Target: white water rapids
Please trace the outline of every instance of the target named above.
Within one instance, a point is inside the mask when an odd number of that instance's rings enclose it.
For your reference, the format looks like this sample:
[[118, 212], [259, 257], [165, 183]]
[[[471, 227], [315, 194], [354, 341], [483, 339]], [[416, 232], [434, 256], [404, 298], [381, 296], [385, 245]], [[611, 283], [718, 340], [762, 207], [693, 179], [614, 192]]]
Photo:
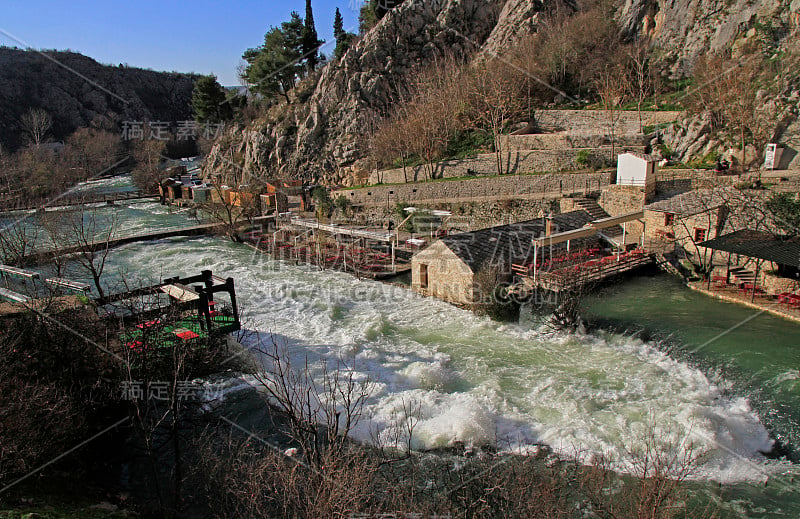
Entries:
[[[204, 268], [235, 279], [245, 327], [285, 342], [297, 364], [303, 359], [343, 359], [363, 378], [375, 382], [364, 419], [354, 436], [367, 441], [378, 429], [389, 435], [405, 401], [420, 405], [419, 420], [414, 430], [414, 448], [444, 447], [458, 441], [477, 446], [491, 444], [501, 449], [524, 449], [535, 443], [545, 443], [559, 453], [586, 461], [602, 453], [615, 461], [619, 470], [628, 470], [626, 450], [634, 448], [653, 426], [658, 437], [674, 439], [704, 454], [696, 478], [728, 482], [763, 480], [774, 467], [759, 452], [771, 450], [772, 440], [745, 398], [730, 398], [701, 372], [675, 360], [640, 340], [613, 334], [570, 335], [553, 332], [535, 322], [504, 325], [433, 299], [420, 297], [404, 289], [339, 273], [272, 261], [244, 246], [212, 238], [134, 244], [115, 250], [107, 272], [125, 273], [149, 282], [163, 276], [194, 275]], [[231, 380], [231, 388], [242, 385]]]

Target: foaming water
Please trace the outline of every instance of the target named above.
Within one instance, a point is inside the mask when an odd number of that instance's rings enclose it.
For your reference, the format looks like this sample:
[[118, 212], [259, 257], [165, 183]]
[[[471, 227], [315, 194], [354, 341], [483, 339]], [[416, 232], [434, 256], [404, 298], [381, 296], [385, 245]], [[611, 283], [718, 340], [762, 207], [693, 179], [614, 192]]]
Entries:
[[645, 341], [610, 333], [574, 335], [555, 333], [534, 320], [518, 326], [498, 323], [433, 299], [420, 297], [401, 288], [353, 278], [349, 275], [271, 261], [242, 246], [207, 237], [199, 240], [137, 244], [116, 250], [110, 271], [137, 273], [146, 281], [169, 265], [169, 275], [192, 274], [203, 268], [235, 278], [246, 327], [286, 344], [294, 361], [341, 360], [374, 385], [365, 418], [354, 435], [362, 440], [403, 437], [408, 428], [406, 409], [415, 409], [412, 448], [445, 447], [457, 441], [476, 446], [487, 445], [513, 450], [544, 442], [559, 452], [587, 462], [601, 453], [612, 460], [620, 471], [630, 469], [628, 453], [654, 428], [657, 439], [691, 446], [702, 461], [696, 477], [724, 482], [761, 481], [777, 468], [760, 454], [770, 450], [773, 442], [746, 399], [726, 396], [725, 391], [699, 371], [669, 357]]

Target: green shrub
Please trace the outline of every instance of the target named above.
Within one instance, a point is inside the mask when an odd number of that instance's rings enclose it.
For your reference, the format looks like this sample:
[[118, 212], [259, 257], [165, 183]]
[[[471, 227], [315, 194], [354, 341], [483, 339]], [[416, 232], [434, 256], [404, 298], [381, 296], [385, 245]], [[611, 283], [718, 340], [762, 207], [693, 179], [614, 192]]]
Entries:
[[579, 166], [585, 167], [589, 167], [591, 156], [590, 150], [581, 150], [577, 153], [576, 162]]

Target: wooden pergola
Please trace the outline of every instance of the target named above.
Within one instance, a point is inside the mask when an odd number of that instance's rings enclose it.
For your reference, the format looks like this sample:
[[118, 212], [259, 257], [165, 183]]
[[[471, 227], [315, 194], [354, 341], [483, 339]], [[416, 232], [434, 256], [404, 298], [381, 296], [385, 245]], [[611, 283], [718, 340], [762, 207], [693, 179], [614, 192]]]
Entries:
[[615, 226], [622, 225], [623, 231], [623, 245], [627, 234], [626, 223], [628, 222], [642, 219], [644, 215], [644, 210], [618, 216], [614, 216], [596, 220], [581, 228], [554, 234], [533, 239], [534, 252], [533, 255], [533, 281], [535, 284], [537, 277], [537, 258], [539, 250], [547, 246], [551, 247], [566, 242], [567, 246], [567, 250], [569, 253], [571, 241], [595, 236], [604, 229], [610, 228]]

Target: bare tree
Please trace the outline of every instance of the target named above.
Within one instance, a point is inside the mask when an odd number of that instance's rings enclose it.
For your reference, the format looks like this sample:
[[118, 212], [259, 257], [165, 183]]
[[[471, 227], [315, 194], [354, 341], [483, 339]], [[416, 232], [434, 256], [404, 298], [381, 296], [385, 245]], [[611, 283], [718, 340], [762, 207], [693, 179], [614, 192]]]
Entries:
[[34, 146], [38, 147], [52, 126], [52, 117], [44, 110], [40, 108], [32, 108], [22, 116], [20, 121], [22, 126], [22, 130], [27, 134], [29, 139]]
[[26, 225], [26, 219], [19, 222], [4, 224], [0, 230], [0, 251], [1, 259], [4, 263], [13, 264], [19, 264], [23, 263], [26, 257], [35, 252], [40, 231], [38, 226], [32, 225]]
[[131, 150], [135, 161], [135, 165], [132, 174], [133, 181], [140, 188], [147, 192], [155, 192], [161, 180], [163, 174], [159, 167], [159, 165], [163, 157], [165, 145], [162, 141], [147, 139], [149, 140], [137, 141], [132, 142]]
[[70, 214], [64, 223], [62, 240], [69, 244], [70, 251], [75, 251], [74, 259], [79, 267], [91, 278], [98, 294], [98, 299], [101, 304], [105, 302], [105, 290], [101, 281], [111, 249], [112, 241], [117, 224], [117, 216], [113, 214], [106, 218], [97, 209], [83, 209]]
[[746, 149], [748, 135], [752, 138], [755, 146], [760, 147], [766, 142], [774, 125], [774, 118], [758, 99], [757, 95], [764, 64], [760, 54], [754, 52], [735, 59], [727, 54], [714, 54], [701, 57], [695, 65], [694, 81], [697, 86], [690, 93], [690, 102], [696, 113], [709, 113], [715, 130], [733, 130], [737, 132], [741, 153], [741, 171], [746, 171], [749, 167]]
[[278, 409], [287, 417], [292, 438], [300, 445], [307, 460], [319, 468], [331, 453], [341, 453], [346, 443], [348, 434], [352, 432], [361, 418], [366, 401], [372, 390], [372, 381], [359, 378], [351, 366], [347, 366], [340, 358], [333, 367], [324, 360], [313, 366], [307, 356], [300, 365], [293, 364], [286, 346], [279, 343], [271, 336], [268, 344], [259, 350], [266, 363], [266, 370], [257, 374], [256, 378], [269, 397], [269, 403]]
[[235, 242], [239, 241], [238, 230], [241, 225], [248, 222], [252, 223], [253, 219], [260, 213], [260, 191], [257, 186], [251, 186], [237, 190], [225, 189], [220, 183], [216, 182], [212, 185], [212, 197], [196, 206], [208, 216], [211, 222], [220, 224], [219, 232]]
[[522, 87], [520, 75], [513, 70], [504, 60], [496, 59], [477, 65], [473, 71], [470, 80], [468, 117], [475, 127], [489, 130], [493, 138], [497, 175], [508, 173], [504, 165], [503, 144], [503, 134], [509, 124], [522, 115], [528, 107], [522, 94]]
[[605, 111], [608, 131], [611, 144], [611, 161], [615, 160], [616, 156], [616, 135], [617, 125], [621, 116], [620, 109], [621, 105], [625, 102], [628, 93], [626, 77], [624, 70], [619, 66], [609, 66], [607, 65], [597, 78], [595, 85], [602, 106]]
[[642, 110], [645, 100], [652, 94], [654, 90], [652, 78], [650, 49], [649, 45], [646, 41], [639, 39], [632, 44], [628, 50], [630, 84], [630, 93], [636, 101], [639, 126], [639, 132], [643, 134], [643, 127]]

